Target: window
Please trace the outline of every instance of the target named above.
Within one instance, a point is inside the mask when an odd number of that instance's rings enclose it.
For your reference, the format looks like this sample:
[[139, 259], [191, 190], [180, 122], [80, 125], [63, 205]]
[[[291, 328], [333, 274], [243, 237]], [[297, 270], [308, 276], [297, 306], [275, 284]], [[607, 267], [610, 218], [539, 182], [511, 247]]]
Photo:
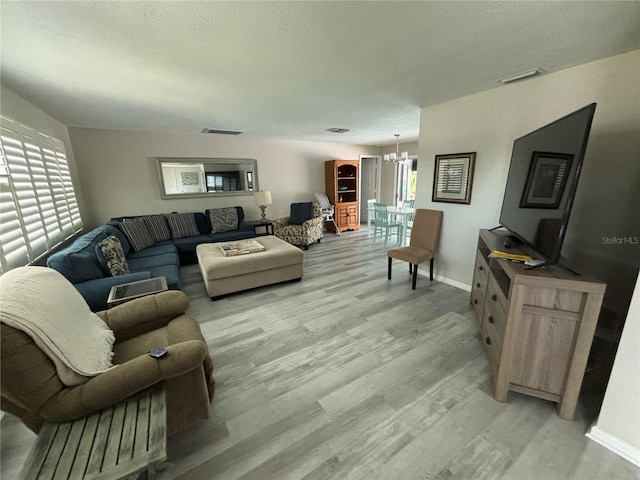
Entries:
[[30, 264], [83, 228], [63, 143], [59, 140], [40, 133], [6, 117], [0, 115], [0, 273], [15, 267]]

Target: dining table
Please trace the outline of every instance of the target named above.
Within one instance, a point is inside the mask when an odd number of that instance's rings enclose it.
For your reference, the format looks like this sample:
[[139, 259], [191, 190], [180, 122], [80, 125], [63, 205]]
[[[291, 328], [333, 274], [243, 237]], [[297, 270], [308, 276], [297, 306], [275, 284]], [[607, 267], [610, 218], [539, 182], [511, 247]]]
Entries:
[[[405, 237], [405, 244], [406, 242], [408, 222], [412, 214], [415, 214], [415, 208], [400, 206], [387, 206], [387, 212], [390, 219], [394, 219], [402, 222], [403, 226], [403, 230]], [[375, 208], [368, 208], [367, 210], [368, 235], [370, 236], [372, 231], [371, 226], [371, 222], [375, 215]]]

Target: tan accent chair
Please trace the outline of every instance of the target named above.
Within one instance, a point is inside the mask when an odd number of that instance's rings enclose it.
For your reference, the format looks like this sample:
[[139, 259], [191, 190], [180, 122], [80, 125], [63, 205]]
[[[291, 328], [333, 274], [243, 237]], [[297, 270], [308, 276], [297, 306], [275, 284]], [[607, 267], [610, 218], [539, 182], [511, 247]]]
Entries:
[[[1, 361], [0, 365], [1, 385], [1, 409], [18, 417], [37, 434], [44, 422], [65, 422], [83, 417], [119, 402], [155, 384], [164, 383], [167, 408], [167, 432], [169, 436], [179, 432], [199, 420], [209, 418], [209, 407], [214, 395], [213, 367], [207, 346], [197, 322], [184, 314], [189, 302], [187, 295], [180, 291], [167, 291], [134, 300], [97, 314], [104, 320], [115, 335], [113, 364], [118, 366], [89, 379], [86, 383], [71, 387], [64, 385], [59, 379], [54, 364], [26, 333], [1, 323]], [[158, 359], [150, 357], [147, 352], [164, 347], [169, 353]]]
[[434, 257], [438, 246], [443, 216], [443, 212], [437, 210], [417, 209], [415, 215], [409, 246], [392, 249], [387, 251], [388, 261], [388, 279], [391, 280], [392, 272], [392, 259], [395, 258], [409, 263], [409, 272], [413, 274], [412, 283], [412, 290], [416, 289], [418, 265], [429, 260], [430, 262], [430, 280], [433, 281], [433, 269]]

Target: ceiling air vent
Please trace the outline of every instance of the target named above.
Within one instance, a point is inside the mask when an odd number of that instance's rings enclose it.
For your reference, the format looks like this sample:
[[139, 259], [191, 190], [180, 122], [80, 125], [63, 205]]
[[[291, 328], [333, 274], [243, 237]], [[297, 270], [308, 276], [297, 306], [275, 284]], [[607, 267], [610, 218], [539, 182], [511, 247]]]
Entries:
[[350, 131], [350, 129], [345, 128], [341, 128], [333, 127], [335, 128], [330, 128], [325, 131], [336, 133], [345, 133]]
[[201, 132], [204, 133], [210, 134], [231, 135], [238, 135], [244, 132], [239, 131], [225, 130], [219, 129], [206, 128]]

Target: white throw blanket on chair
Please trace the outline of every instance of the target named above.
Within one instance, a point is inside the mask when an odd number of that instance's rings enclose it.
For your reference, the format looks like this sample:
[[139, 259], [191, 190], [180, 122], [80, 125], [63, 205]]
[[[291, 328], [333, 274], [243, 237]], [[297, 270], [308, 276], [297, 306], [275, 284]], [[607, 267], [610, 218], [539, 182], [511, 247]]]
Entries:
[[84, 299], [71, 283], [58, 272], [50, 268], [29, 266], [14, 269], [0, 276], [0, 321], [29, 335], [54, 363], [58, 374], [63, 383], [70, 386], [80, 384], [112, 367], [114, 335], [102, 319], [91, 311]]

